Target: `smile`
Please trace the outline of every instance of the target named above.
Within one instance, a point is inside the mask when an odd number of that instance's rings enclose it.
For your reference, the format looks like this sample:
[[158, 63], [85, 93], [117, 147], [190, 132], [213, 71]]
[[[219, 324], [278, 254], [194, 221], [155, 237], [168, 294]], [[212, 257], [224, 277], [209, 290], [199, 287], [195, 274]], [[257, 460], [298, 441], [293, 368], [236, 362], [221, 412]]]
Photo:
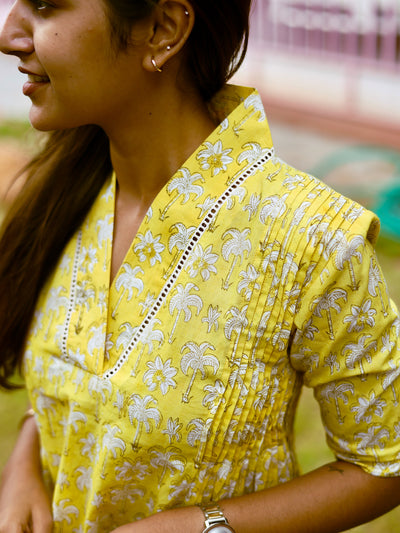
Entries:
[[23, 88], [23, 94], [26, 96], [30, 96], [34, 93], [39, 89], [46, 86], [50, 81], [47, 76], [42, 76], [34, 74], [28, 74], [28, 80], [24, 83]]
[[46, 76], [41, 76], [33, 74], [28, 74], [28, 82], [33, 83], [47, 83], [50, 81], [48, 77]]

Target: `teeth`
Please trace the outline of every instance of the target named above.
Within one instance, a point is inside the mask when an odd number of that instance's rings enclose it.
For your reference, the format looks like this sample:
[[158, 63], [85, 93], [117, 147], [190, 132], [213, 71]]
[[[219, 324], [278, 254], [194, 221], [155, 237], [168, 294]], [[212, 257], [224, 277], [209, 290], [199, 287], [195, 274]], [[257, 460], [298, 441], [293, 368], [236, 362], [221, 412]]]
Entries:
[[47, 78], [48, 77], [36, 75], [30, 74], [28, 76], [28, 81], [33, 82], [38, 82], [40, 83], [47, 82], [50, 80]]

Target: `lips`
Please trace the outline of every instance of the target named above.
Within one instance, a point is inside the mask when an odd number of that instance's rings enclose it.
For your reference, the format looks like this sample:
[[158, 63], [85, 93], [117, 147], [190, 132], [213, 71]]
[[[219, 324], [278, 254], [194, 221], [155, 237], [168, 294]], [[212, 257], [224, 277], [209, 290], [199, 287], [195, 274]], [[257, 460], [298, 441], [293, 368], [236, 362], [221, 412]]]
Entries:
[[28, 70], [22, 67], [18, 67], [19, 71], [24, 74], [27, 74], [27, 80], [23, 86], [23, 93], [25, 96], [29, 96], [33, 94], [36, 90], [46, 85], [51, 80], [45, 75], [41, 75]]

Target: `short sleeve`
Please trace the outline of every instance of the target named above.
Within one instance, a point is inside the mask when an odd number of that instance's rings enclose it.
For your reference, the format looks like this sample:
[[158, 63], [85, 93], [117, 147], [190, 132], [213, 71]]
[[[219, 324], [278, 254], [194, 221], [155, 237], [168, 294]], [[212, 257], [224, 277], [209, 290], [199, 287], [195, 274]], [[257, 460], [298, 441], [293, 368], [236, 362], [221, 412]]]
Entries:
[[326, 228], [315, 247], [318, 252], [318, 259], [310, 263], [305, 278], [295, 320], [296, 329], [290, 351], [290, 360], [295, 369], [303, 373], [305, 385], [314, 388], [314, 394], [319, 404], [328, 444], [338, 458], [358, 465], [371, 474], [379, 476], [400, 476], [400, 351], [399, 340], [400, 322], [395, 304], [388, 297], [387, 286], [377, 260], [373, 245], [377, 235], [378, 223], [373, 214], [366, 211], [355, 223], [334, 229]]

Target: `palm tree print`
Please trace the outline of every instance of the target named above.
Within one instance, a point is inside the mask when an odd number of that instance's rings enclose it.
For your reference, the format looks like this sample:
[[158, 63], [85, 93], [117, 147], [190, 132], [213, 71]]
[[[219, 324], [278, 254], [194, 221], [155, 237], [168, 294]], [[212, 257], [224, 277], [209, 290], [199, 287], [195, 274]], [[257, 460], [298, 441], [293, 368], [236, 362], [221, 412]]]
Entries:
[[76, 485], [80, 491], [88, 490], [88, 492], [91, 488], [93, 477], [93, 468], [91, 467], [86, 468], [82, 466], [78, 468], [74, 471], [80, 474], [77, 478], [76, 481]]
[[295, 228], [299, 227], [300, 223], [304, 217], [308, 208], [311, 204], [311, 202], [305, 201], [295, 210], [287, 232], [281, 248], [283, 255], [286, 248], [289, 242], [292, 233]]
[[89, 311], [90, 305], [90, 300], [94, 300], [96, 292], [94, 286], [89, 284], [88, 280], [86, 280], [77, 283], [75, 297], [75, 302], [76, 306], [80, 308], [76, 324], [75, 329], [76, 334], [80, 334], [82, 330], [81, 321], [82, 323], [82, 316], [84, 308]]
[[376, 397], [374, 392], [372, 391], [369, 397], [361, 396], [358, 399], [358, 404], [352, 406], [351, 411], [356, 413], [354, 418], [357, 424], [364, 420], [367, 424], [371, 423], [373, 414], [376, 416], [382, 417], [384, 408], [386, 405], [386, 401], [382, 399]]
[[171, 490], [169, 493], [170, 498], [176, 501], [180, 502], [180, 504], [189, 503], [190, 500], [196, 495], [196, 491], [197, 485], [196, 481], [190, 481], [190, 477], [186, 476], [184, 478], [179, 480], [178, 484], [171, 484]]
[[382, 440], [389, 439], [390, 435], [388, 430], [379, 426], [369, 426], [367, 432], [361, 432], [355, 435], [355, 439], [360, 440], [360, 442], [357, 446], [358, 450], [362, 453], [366, 453], [366, 449], [368, 448], [372, 449], [372, 451], [376, 459], [376, 463], [380, 461], [375, 450], [376, 447], [382, 449], [386, 446]]
[[343, 354], [349, 352], [346, 358], [346, 367], [350, 369], [354, 369], [356, 364], [358, 363], [361, 375], [362, 375], [361, 379], [364, 380], [366, 379], [364, 375], [365, 373], [362, 363], [363, 359], [365, 358], [369, 364], [372, 360], [370, 353], [372, 351], [376, 351], [377, 346], [377, 342], [373, 341], [366, 345], [367, 339], [371, 337], [371, 335], [364, 335], [359, 338], [357, 343], [350, 343], [344, 346], [343, 350]]
[[138, 450], [142, 427], [143, 425], [146, 429], [146, 433], [150, 433], [152, 430], [151, 420], [153, 420], [157, 428], [158, 427], [162, 418], [160, 411], [156, 407], [151, 407], [148, 405], [153, 403], [157, 404], [157, 400], [150, 395], [147, 395], [142, 398], [139, 394], [132, 394], [129, 399], [128, 414], [131, 425], [137, 424], [135, 435], [132, 444], [132, 450]]
[[250, 198], [248, 204], [243, 207], [243, 211], [248, 211], [248, 220], [250, 221], [256, 216], [258, 208], [261, 202], [261, 194], [255, 194], [253, 193]]
[[117, 310], [123, 297], [128, 292], [126, 300], [129, 302], [133, 296], [133, 289], [136, 288], [137, 294], [141, 293], [144, 287], [143, 281], [136, 276], [139, 274], [145, 274], [141, 267], [137, 266], [133, 268], [128, 263], [124, 263], [121, 268], [125, 271], [119, 274], [115, 282], [115, 286], [118, 293], [122, 288], [123, 290], [112, 312], [112, 318], [116, 317]]
[[105, 249], [104, 254], [104, 259], [103, 270], [106, 271], [107, 269], [108, 245], [111, 243], [113, 235], [113, 222], [114, 218], [113, 214], [107, 214], [104, 219], [97, 220], [96, 228], [98, 231], [98, 246], [101, 248], [104, 242]]
[[136, 333], [140, 326], [133, 327], [129, 322], [125, 322], [118, 328], [123, 330], [119, 335], [116, 341], [116, 347], [118, 351], [122, 345], [123, 350], [126, 350], [133, 337]]
[[68, 424], [72, 426], [76, 434], [78, 431], [79, 427], [77, 423], [81, 421], [83, 425], [87, 423], [87, 418], [85, 414], [83, 412], [75, 410], [76, 407], [80, 407], [78, 403], [73, 401], [71, 404], [72, 411], [68, 419]]
[[112, 504], [116, 506], [122, 501], [122, 507], [120, 507], [120, 511], [122, 512], [126, 510], [128, 504], [132, 505], [136, 500], [140, 498], [142, 500], [146, 492], [145, 488], [138, 487], [138, 486], [132, 483], [129, 483], [113, 488], [110, 491], [111, 498], [110, 499]]
[[101, 478], [104, 479], [108, 455], [111, 453], [114, 459], [117, 457], [117, 450], [119, 449], [122, 455], [126, 448], [125, 441], [115, 435], [123, 431], [117, 426], [112, 426], [106, 423], [105, 428], [105, 432], [103, 436], [102, 443], [103, 449], [105, 448], [106, 451], [101, 474]]
[[167, 426], [166, 427], [162, 432], [164, 434], [168, 436], [169, 441], [170, 445], [175, 439], [178, 442], [180, 442], [182, 438], [181, 430], [184, 424], [180, 423], [179, 418], [173, 419], [170, 417], [167, 422]]
[[187, 228], [184, 224], [180, 223], [175, 223], [171, 228], [172, 231], [174, 231], [173, 235], [170, 237], [168, 245], [169, 252], [172, 253], [174, 248], [176, 248], [176, 252], [170, 264], [163, 277], [166, 279], [174, 267], [177, 260], [180, 254], [188, 245], [193, 234], [197, 230], [196, 226], [191, 226]]
[[54, 416], [56, 413], [54, 406], [56, 404], [55, 400], [49, 397], [39, 393], [36, 403], [36, 410], [42, 415], [45, 413], [50, 430], [52, 436], [55, 437], [55, 435], [52, 423], [52, 415]]
[[103, 379], [95, 375], [90, 378], [88, 385], [88, 389], [89, 393], [92, 397], [97, 395], [101, 396], [102, 402], [104, 405], [107, 400], [107, 392], [109, 396], [111, 396], [112, 390], [112, 385], [109, 379]]
[[245, 360], [243, 363], [240, 359], [232, 359], [228, 362], [232, 367], [232, 369], [228, 379], [228, 383], [232, 389], [236, 386], [238, 387], [239, 393], [241, 397], [246, 397], [249, 391], [248, 387], [244, 384], [244, 376], [246, 375], [248, 368], [248, 364]]
[[295, 276], [299, 268], [297, 264], [294, 260], [294, 255], [290, 253], [286, 254], [284, 263], [282, 269], [281, 273], [276, 273], [278, 261], [280, 254], [278, 250], [272, 250], [264, 257], [262, 265], [263, 270], [265, 273], [269, 267], [272, 271], [273, 277], [272, 286], [274, 287], [280, 284], [285, 284], [288, 276], [291, 272]]
[[104, 323], [98, 326], [92, 326], [89, 331], [90, 338], [87, 344], [87, 352], [92, 358], [96, 350], [101, 350], [105, 348], [106, 342], [106, 330], [105, 332], [106, 324]]
[[379, 295], [384, 316], [388, 316], [388, 312], [383, 300], [383, 297], [380, 285], [381, 284], [385, 285], [385, 281], [378, 265], [374, 263], [373, 257], [371, 259], [369, 273], [368, 290], [370, 295], [376, 297], [377, 295], [377, 290], [378, 288]]
[[[325, 215], [317, 215], [313, 217], [311, 222], [307, 229], [307, 240], [313, 247], [317, 247], [322, 254], [325, 259], [329, 259], [329, 250], [328, 245], [332, 243], [332, 233], [329, 229], [330, 225], [330, 218]], [[299, 233], [305, 232], [305, 228], [300, 228]]]
[[211, 419], [204, 420], [200, 418], [196, 418], [191, 420], [188, 424], [186, 429], [190, 429], [187, 436], [187, 441], [190, 446], [195, 447], [197, 442], [201, 444], [205, 443], [207, 438], [208, 430]]
[[82, 456], [88, 456], [91, 461], [94, 459], [94, 455], [95, 453], [98, 457], [99, 447], [96, 437], [91, 433], [87, 433], [86, 437], [80, 439], [79, 442], [82, 443], [81, 450], [80, 452]]
[[396, 365], [394, 361], [390, 359], [389, 365], [392, 369], [384, 373], [384, 379], [382, 385], [385, 391], [389, 387], [391, 387], [393, 398], [394, 405], [397, 406], [399, 402], [398, 399], [395, 386], [395, 382], [400, 375], [400, 365]]
[[329, 331], [329, 336], [331, 340], [335, 340], [332, 317], [331, 313], [331, 309], [335, 309], [338, 314], [341, 310], [341, 308], [337, 301], [338, 300], [343, 299], [346, 303], [347, 299], [347, 292], [343, 289], [333, 289], [329, 290], [321, 296], [319, 296], [312, 301], [312, 306], [315, 306], [314, 311], [314, 315], [322, 318], [322, 312], [325, 311], [327, 316]]
[[233, 256], [232, 262], [227, 276], [223, 282], [222, 287], [225, 291], [230, 287], [229, 281], [238, 260], [242, 263], [245, 252], [248, 256], [252, 248], [251, 241], [246, 237], [250, 234], [250, 229], [246, 228], [241, 232], [237, 229], [233, 228], [228, 230], [223, 234], [222, 239], [224, 240], [229, 236], [230, 238], [222, 245], [222, 255], [225, 261], [229, 262], [231, 256]]
[[266, 118], [265, 111], [263, 107], [261, 99], [258, 95], [253, 94], [248, 96], [244, 102], [244, 107], [247, 109], [252, 108], [252, 110], [248, 113], [245, 116], [239, 123], [235, 123], [233, 129], [233, 130], [237, 136], [241, 130], [243, 126], [253, 115], [258, 113], [259, 117], [257, 122], [263, 122]]
[[52, 323], [55, 318], [58, 320], [61, 307], [67, 308], [69, 301], [66, 296], [61, 296], [61, 293], [67, 292], [65, 288], [61, 286], [57, 287], [51, 288], [49, 296], [46, 302], [46, 308], [45, 312], [48, 313], [48, 324], [47, 329], [45, 333], [45, 340], [47, 340], [50, 328]]
[[324, 367], [326, 366], [330, 368], [330, 374], [332, 375], [335, 371], [339, 371], [340, 369], [340, 364], [337, 360], [337, 354], [330, 351], [329, 355], [324, 358]]
[[220, 403], [220, 402], [225, 403], [225, 399], [223, 397], [226, 388], [221, 380], [217, 379], [215, 382], [214, 386], [210, 385], [206, 385], [203, 390], [208, 393], [203, 397], [202, 404], [208, 408], [211, 414], [215, 414]]
[[214, 326], [214, 331], [218, 331], [219, 327], [219, 323], [218, 320], [221, 314], [218, 304], [215, 308], [210, 304], [208, 308], [207, 315], [207, 317], [202, 317], [202, 322], [204, 322], [208, 324], [207, 329], [207, 333], [211, 333], [210, 332]]
[[134, 461], [134, 460], [128, 457], [124, 461], [121, 466], [116, 467], [115, 470], [116, 474], [115, 478], [118, 480], [133, 480], [136, 482], [138, 480], [142, 481], [151, 473], [149, 465], [143, 462], [139, 459]]
[[232, 210], [236, 203], [236, 197], [238, 201], [238, 204], [241, 204], [246, 196], [247, 192], [247, 190], [243, 187], [237, 186], [228, 197], [225, 202], [226, 209], [228, 210]]
[[[247, 165], [243, 168], [242, 168], [235, 174], [227, 180], [226, 184], [229, 185], [235, 181], [238, 176], [247, 170], [258, 160], [263, 157], [267, 156], [269, 152], [269, 148], [264, 148], [258, 143], [250, 142], [243, 146], [244, 150], [238, 155], [237, 160], [238, 163], [241, 164], [245, 161], [247, 161]], [[280, 171], [278, 170], [265, 178], [272, 181], [273, 177]], [[257, 167], [259, 172], [265, 170], [264, 166]]]
[[205, 366], [211, 367], [214, 376], [219, 367], [219, 361], [215, 356], [204, 353], [208, 350], [215, 350], [214, 346], [207, 342], [203, 342], [200, 346], [196, 343], [191, 341], [182, 346], [181, 353], [186, 352], [181, 359], [181, 368], [185, 375], [188, 375], [189, 368], [193, 370], [193, 372], [188, 387], [182, 397], [182, 401], [186, 403], [190, 401], [189, 395], [195, 379], [197, 372], [201, 372], [201, 378], [205, 380], [206, 374]]
[[170, 207], [181, 197], [183, 197], [181, 203], [184, 204], [190, 199], [190, 195], [193, 194], [197, 200], [203, 193], [204, 189], [199, 185], [193, 185], [197, 180], [204, 181], [204, 177], [198, 173], [191, 174], [187, 168], [182, 168], [179, 170], [181, 177], [173, 178], [167, 186], [167, 192], [170, 194], [176, 190], [177, 194], [166, 206], [164, 210], [160, 214], [160, 220], [164, 220], [166, 218], [166, 214]]
[[270, 220], [270, 222], [263, 242], [261, 246], [261, 251], [265, 251], [268, 243], [272, 228], [278, 218], [282, 217], [286, 210], [287, 210], [286, 201], [290, 193], [286, 193], [285, 195], [281, 196], [277, 195], [273, 195], [265, 199], [263, 203], [265, 204], [261, 209], [259, 215], [260, 222], [262, 222], [262, 224], [266, 224], [267, 220]]
[[173, 446], [170, 446], [166, 448], [159, 446], [155, 446], [149, 450], [151, 455], [150, 464], [157, 469], [161, 468], [159, 483], [161, 483], [168, 471], [172, 476], [177, 472], [183, 473], [187, 462], [185, 457], [181, 454], [181, 450]]
[[252, 294], [254, 290], [258, 290], [261, 288], [259, 283], [257, 281], [261, 273], [251, 264], [249, 264], [246, 271], [240, 271], [240, 277], [242, 278], [239, 282], [237, 286], [238, 293], [244, 292], [244, 296], [247, 301], [250, 300]]
[[250, 142], [243, 145], [244, 150], [239, 154], [237, 159], [239, 164], [242, 164], [245, 160], [250, 165], [254, 163], [259, 159], [264, 156], [265, 157], [269, 152], [268, 148], [262, 148], [260, 144], [254, 142]]
[[225, 336], [230, 341], [234, 332], [236, 333], [236, 337], [234, 347], [230, 359], [229, 363], [232, 365], [235, 359], [237, 349], [240, 336], [243, 330], [243, 329], [247, 327], [248, 323], [246, 316], [248, 305], [245, 305], [241, 310], [234, 306], [227, 311], [226, 316], [232, 315], [226, 322], [224, 330]]
[[142, 316], [151, 309], [154, 304], [156, 300], [155, 294], [151, 293], [148, 291], [146, 296], [144, 300], [139, 301], [139, 306], [142, 308], [140, 312], [140, 316]]
[[53, 379], [55, 379], [54, 391], [56, 395], [58, 392], [57, 390], [59, 385], [64, 385], [66, 378], [66, 371], [70, 372], [70, 370], [61, 359], [54, 358], [48, 367], [47, 377], [49, 381], [53, 382]]
[[351, 283], [350, 288], [354, 291], [358, 289], [360, 285], [360, 281], [357, 281], [355, 275], [352, 260], [353, 257], [357, 259], [360, 264], [362, 263], [362, 255], [358, 248], [365, 245], [364, 238], [360, 235], [356, 235], [349, 243], [343, 234], [343, 238], [335, 243], [335, 248], [336, 254], [334, 260], [336, 267], [342, 271], [346, 262], [348, 264]]
[[333, 400], [335, 404], [338, 422], [343, 425], [344, 419], [341, 414], [339, 403], [340, 399], [346, 406], [348, 403], [348, 397], [346, 393], [351, 392], [349, 393], [354, 394], [354, 385], [350, 382], [341, 382], [339, 383], [331, 382], [321, 388], [321, 398], [322, 398], [328, 401]]
[[203, 306], [202, 300], [199, 296], [190, 293], [194, 290], [200, 290], [194, 283], [189, 283], [184, 286], [182, 284], [178, 284], [176, 288], [175, 293], [171, 298], [169, 306], [169, 311], [172, 317], [176, 309], [178, 311], [173, 326], [169, 339], [169, 343], [172, 343], [176, 327], [182, 311], [184, 314], [184, 321], [187, 322], [191, 319], [192, 315], [191, 307], [195, 307], [198, 315]]
[[56, 523], [66, 522], [71, 525], [72, 521], [71, 516], [73, 515], [76, 519], [79, 515], [79, 512], [76, 506], [68, 504], [72, 501], [68, 498], [60, 500], [58, 503], [53, 504], [53, 515], [55, 524]]
[[259, 323], [258, 324], [255, 336], [256, 337], [256, 341], [252, 350], [251, 360], [250, 365], [254, 367], [255, 359], [255, 355], [259, 344], [261, 340], [264, 336], [267, 329], [268, 323], [271, 313], [271, 311], [266, 311], [268, 312], [264, 312]]
[[160, 346], [164, 341], [164, 335], [161, 329], [155, 329], [155, 324], [161, 324], [160, 320], [156, 318], [152, 318], [140, 336], [138, 343], [142, 344], [142, 348], [137, 358], [133, 369], [131, 375], [134, 376], [136, 375], [137, 369], [145, 348], [147, 346], [149, 355], [151, 354], [154, 348], [153, 342], [157, 342]]

